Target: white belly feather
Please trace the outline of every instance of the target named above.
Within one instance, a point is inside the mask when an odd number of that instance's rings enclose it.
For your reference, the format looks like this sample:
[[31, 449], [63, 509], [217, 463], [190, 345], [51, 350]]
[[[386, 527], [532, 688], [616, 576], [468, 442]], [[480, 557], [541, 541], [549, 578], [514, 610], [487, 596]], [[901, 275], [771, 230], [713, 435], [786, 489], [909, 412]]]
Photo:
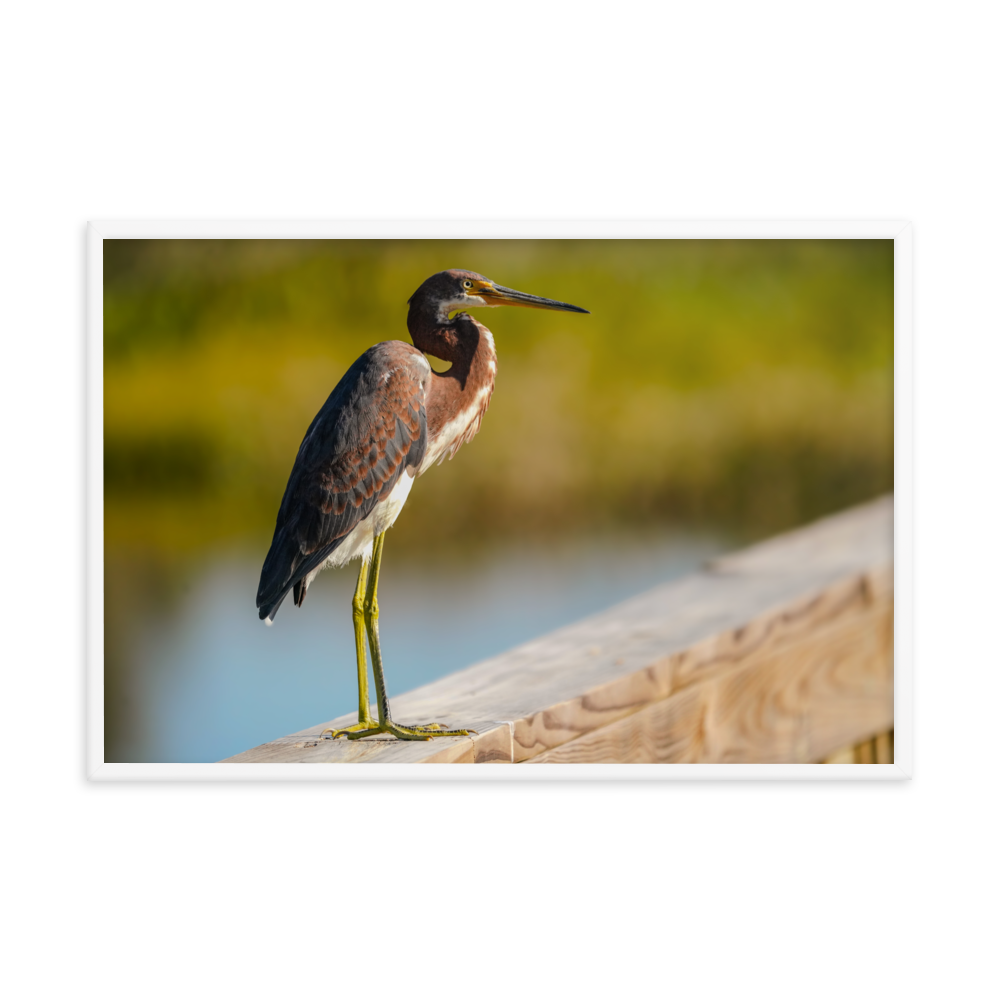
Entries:
[[403, 472], [389, 496], [378, 504], [364, 521], [360, 522], [323, 564], [308, 574], [306, 581], [307, 588], [318, 574], [325, 569], [342, 567], [358, 557], [370, 558], [374, 537], [391, 527], [404, 506], [414, 480], [413, 475], [408, 471]]

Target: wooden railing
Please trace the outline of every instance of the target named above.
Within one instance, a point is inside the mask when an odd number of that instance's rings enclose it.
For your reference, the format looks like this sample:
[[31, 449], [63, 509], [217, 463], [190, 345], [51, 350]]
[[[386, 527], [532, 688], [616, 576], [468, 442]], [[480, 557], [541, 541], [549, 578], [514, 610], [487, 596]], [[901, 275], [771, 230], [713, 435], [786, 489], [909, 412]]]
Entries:
[[[893, 511], [891, 498], [884, 498], [717, 560], [689, 578], [660, 586], [610, 609], [391, 700], [394, 717], [413, 723], [438, 722], [478, 730], [478, 735], [412, 743], [374, 737], [356, 741], [321, 739], [321, 732], [356, 721], [347, 715], [238, 754], [230, 762], [705, 763], [808, 763], [849, 759], [844, 749], [881, 739], [893, 728]], [[884, 750], [870, 758], [885, 761]]]

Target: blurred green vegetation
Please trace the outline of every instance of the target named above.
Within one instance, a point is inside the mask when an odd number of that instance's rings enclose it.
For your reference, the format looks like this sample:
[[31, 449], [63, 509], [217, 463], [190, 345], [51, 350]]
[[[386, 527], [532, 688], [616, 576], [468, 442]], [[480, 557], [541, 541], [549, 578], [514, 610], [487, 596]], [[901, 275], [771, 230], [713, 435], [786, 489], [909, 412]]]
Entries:
[[105, 535], [109, 545], [180, 553], [243, 540], [265, 552], [288, 473], [305, 428], [351, 362], [369, 345], [384, 339], [406, 339], [406, 299], [429, 274], [448, 267], [468, 267], [511, 287], [583, 305], [592, 316], [510, 309], [477, 311], [495, 335], [500, 366], [493, 403], [476, 440], [420, 481], [394, 531], [393, 543], [414, 546], [538, 532], [569, 532], [624, 523], [710, 523], [747, 536], [779, 530], [892, 489], [893, 246], [891, 241], [620, 241], [105, 240]]

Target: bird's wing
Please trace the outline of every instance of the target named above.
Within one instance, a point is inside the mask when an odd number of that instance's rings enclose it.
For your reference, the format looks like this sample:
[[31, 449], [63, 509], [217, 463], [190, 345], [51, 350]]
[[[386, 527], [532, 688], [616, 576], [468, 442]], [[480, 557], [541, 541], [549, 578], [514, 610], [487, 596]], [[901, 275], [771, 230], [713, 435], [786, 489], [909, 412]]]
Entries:
[[388, 341], [366, 351], [347, 372], [310, 425], [298, 452], [279, 511], [272, 545], [264, 563], [256, 601], [261, 618], [271, 618], [290, 588], [319, 566], [392, 489], [407, 469], [418, 470], [426, 449], [427, 435], [425, 392], [431, 369], [423, 355], [409, 344]]

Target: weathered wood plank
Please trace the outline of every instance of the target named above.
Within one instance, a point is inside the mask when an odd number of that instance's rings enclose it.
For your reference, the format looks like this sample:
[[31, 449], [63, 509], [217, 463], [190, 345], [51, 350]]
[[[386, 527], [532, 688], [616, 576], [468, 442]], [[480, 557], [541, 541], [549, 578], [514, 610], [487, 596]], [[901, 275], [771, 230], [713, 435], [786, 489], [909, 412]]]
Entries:
[[866, 578], [848, 588], [832, 587], [817, 600], [788, 611], [770, 622], [770, 629], [749, 641], [742, 655], [737, 650], [723, 669], [620, 721], [533, 757], [530, 763], [694, 763], [736, 763], [815, 762], [853, 738], [874, 734], [892, 724], [891, 597], [883, 588], [868, 587]]
[[411, 723], [436, 721], [479, 730], [478, 736], [409, 743], [372, 738], [356, 742], [319, 740], [322, 730], [354, 721], [349, 715], [239, 754], [231, 762], [547, 762], [579, 760], [811, 761], [892, 726], [892, 502], [888, 497], [716, 561], [687, 579], [658, 587], [613, 608], [392, 700], [394, 716]]
[[855, 764], [854, 753], [854, 748], [850, 746], [842, 748], [830, 755], [821, 762], [825, 764]]

